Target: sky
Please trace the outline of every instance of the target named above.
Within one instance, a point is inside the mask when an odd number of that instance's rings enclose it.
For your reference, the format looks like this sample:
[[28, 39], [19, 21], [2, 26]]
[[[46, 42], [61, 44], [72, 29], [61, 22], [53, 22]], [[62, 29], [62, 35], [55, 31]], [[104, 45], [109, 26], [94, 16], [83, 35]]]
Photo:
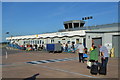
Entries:
[[[83, 17], [93, 16], [93, 19], [87, 20], [85, 26], [92, 26], [106, 24], [117, 23], [118, 21], [118, 3], [116, 2], [3, 2], [2, 5], [2, 41], [6, 41], [5, 38], [6, 37], [10, 36], [25, 35], [30, 35], [39, 34], [47, 32], [55, 32], [61, 29], [64, 29], [63, 23], [64, 21], [75, 20], [82, 20]], [[9, 35], [8, 35], [4, 33], [9, 32]]]

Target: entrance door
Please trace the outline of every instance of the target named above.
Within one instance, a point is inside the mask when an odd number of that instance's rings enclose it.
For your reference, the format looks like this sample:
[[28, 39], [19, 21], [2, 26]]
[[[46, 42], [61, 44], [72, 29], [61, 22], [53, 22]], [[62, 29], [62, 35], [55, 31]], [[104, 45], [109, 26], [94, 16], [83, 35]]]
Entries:
[[120, 43], [119, 45], [120, 39], [120, 35], [116, 35], [112, 36], [112, 46], [114, 49], [115, 57], [120, 57], [120, 54], [118, 54], [120, 51], [119, 47], [120, 49]]
[[99, 51], [98, 45], [102, 44], [102, 37], [98, 37], [100, 38], [92, 38], [92, 41]]

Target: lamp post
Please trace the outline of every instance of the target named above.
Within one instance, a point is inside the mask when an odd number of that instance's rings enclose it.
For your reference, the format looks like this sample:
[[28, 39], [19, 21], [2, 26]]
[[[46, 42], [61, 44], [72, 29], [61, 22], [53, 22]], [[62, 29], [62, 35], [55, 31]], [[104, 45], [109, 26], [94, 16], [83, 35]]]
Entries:
[[[7, 47], [6, 45], [6, 60], [8, 58]], [[6, 35], [10, 34], [8, 33], [10, 32], [6, 32]], [[8, 46], [8, 41], [7, 44]]]
[[[9, 35], [9, 32], [6, 32], [6, 35]], [[8, 41], [7, 44], [8, 46]]]
[[[93, 19], [93, 16], [88, 16], [90, 17], [83, 17], [82, 20], [86, 20]], [[86, 28], [88, 29], [87, 25]], [[88, 22], [87, 21], [87, 23], [88, 23]]]

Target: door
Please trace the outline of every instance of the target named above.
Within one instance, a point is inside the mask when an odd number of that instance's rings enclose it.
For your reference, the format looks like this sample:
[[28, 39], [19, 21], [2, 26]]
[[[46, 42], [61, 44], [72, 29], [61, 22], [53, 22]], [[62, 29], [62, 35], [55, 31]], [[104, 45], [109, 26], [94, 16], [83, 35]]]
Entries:
[[97, 48], [99, 51], [98, 45], [102, 44], [102, 37], [98, 37], [100, 38], [92, 38], [92, 43], [94, 43], [94, 44]]
[[116, 57], [120, 57], [120, 53], [119, 55], [120, 49], [119, 50], [120, 46], [120, 43], [119, 45], [120, 39], [120, 35], [116, 35], [112, 36], [112, 46], [114, 49], [115, 58]]

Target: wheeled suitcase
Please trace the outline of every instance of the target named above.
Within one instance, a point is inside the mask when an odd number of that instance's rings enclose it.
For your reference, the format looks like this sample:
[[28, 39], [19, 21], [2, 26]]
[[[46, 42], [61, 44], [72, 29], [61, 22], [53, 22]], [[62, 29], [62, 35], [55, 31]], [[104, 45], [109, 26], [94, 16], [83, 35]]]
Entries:
[[99, 74], [104, 75], [106, 75], [106, 67], [101, 66], [99, 70]]
[[96, 75], [97, 75], [98, 71], [98, 65], [94, 65], [94, 63], [91, 67], [90, 72], [91, 74]]

